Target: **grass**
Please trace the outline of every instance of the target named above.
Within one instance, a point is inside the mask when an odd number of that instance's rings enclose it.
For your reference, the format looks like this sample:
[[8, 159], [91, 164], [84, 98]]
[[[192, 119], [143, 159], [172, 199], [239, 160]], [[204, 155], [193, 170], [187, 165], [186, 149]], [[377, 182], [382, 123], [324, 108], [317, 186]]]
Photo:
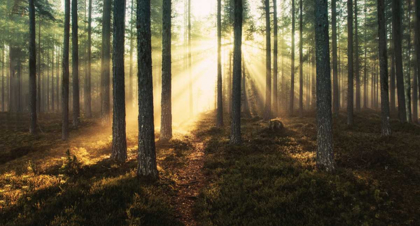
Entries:
[[196, 212], [203, 225], [420, 225], [419, 167], [418, 163], [420, 143], [417, 139], [420, 129], [417, 125], [402, 125], [393, 120], [394, 135], [390, 138], [380, 138], [380, 119], [376, 113], [367, 111], [356, 116], [355, 127], [349, 129], [345, 125], [345, 116], [341, 115], [334, 120], [334, 140], [337, 171], [329, 174], [315, 169], [316, 131], [315, 120], [313, 116], [301, 118], [282, 119], [287, 128], [277, 133], [268, 132], [266, 123], [259, 120], [243, 120], [244, 145], [240, 146], [230, 146], [228, 139], [230, 128], [217, 129], [211, 128], [201, 132], [203, 137], [207, 137], [205, 170], [209, 179], [209, 184], [201, 193], [196, 206]]

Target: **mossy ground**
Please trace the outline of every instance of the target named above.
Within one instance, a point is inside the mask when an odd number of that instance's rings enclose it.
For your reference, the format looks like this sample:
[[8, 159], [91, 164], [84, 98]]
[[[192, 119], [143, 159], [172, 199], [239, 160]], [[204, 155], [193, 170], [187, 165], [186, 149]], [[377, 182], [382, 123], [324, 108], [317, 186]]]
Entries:
[[[233, 146], [229, 144], [230, 127], [214, 128], [215, 113], [204, 114], [193, 127], [187, 128], [191, 133], [178, 134], [171, 143], [157, 143], [157, 156], [160, 174], [160, 181], [153, 183], [138, 180], [135, 174], [137, 142], [136, 126], [128, 128], [128, 161], [124, 164], [118, 164], [110, 160], [111, 146], [110, 128], [104, 128], [95, 120], [82, 121], [81, 128], [72, 130], [69, 142], [60, 141], [60, 119], [51, 117], [47, 120], [41, 120], [42, 133], [34, 137], [22, 132], [0, 132], [0, 225], [180, 225], [184, 224], [211, 225], [414, 225], [420, 225], [420, 168], [419, 163], [420, 151], [420, 127], [412, 124], [402, 124], [392, 120], [393, 136], [388, 138], [380, 137], [380, 117], [376, 112], [366, 111], [356, 114], [354, 128], [348, 128], [345, 123], [346, 119], [344, 114], [334, 118], [334, 145], [336, 168], [335, 173], [326, 173], [315, 169], [316, 131], [315, 117], [310, 113], [302, 118], [281, 119], [285, 125], [285, 130], [275, 133], [267, 130], [267, 123], [258, 118], [243, 119], [243, 146]], [[195, 220], [184, 222], [179, 203], [180, 193], [186, 192], [191, 185], [197, 190], [196, 184], [201, 184], [198, 196], [185, 194], [194, 204]], [[201, 164], [191, 164], [189, 157], [193, 154], [198, 141], [204, 150], [203, 166], [204, 178], [188, 174], [189, 165], [197, 167]], [[187, 176], [200, 182], [185, 181]], [[200, 169], [195, 167], [194, 175]]]

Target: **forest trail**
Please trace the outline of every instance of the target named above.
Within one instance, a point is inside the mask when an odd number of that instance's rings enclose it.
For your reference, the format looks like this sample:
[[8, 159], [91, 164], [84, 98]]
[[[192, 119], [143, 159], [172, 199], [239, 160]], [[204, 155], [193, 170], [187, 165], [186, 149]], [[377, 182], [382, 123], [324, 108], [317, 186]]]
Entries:
[[194, 204], [197, 199], [201, 189], [205, 186], [205, 177], [203, 173], [204, 159], [204, 146], [203, 142], [196, 138], [194, 140], [192, 153], [187, 157], [187, 161], [186, 166], [180, 169], [176, 174], [178, 178], [176, 182], [177, 196], [175, 196], [173, 200], [173, 204], [175, 207], [178, 215], [177, 216], [180, 220], [180, 221], [186, 225], [198, 225], [195, 219], [194, 214]]

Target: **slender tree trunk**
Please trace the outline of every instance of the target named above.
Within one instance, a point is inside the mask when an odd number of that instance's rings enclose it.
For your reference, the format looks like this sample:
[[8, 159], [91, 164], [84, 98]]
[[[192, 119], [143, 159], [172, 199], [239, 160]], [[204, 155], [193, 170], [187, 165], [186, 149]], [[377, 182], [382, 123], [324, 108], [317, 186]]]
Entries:
[[137, 175], [141, 177], [146, 177], [154, 180], [158, 179], [158, 173], [156, 160], [155, 145], [154, 122], [153, 92], [151, 46], [151, 9], [150, 0], [138, 0], [137, 9], [137, 24], [138, 62], [139, 69], [138, 72], [138, 92], [139, 114], [139, 120], [138, 127], [139, 125], [138, 156], [138, 166]]
[[246, 73], [245, 64], [245, 60], [242, 53], [242, 83], [243, 101], [243, 116], [246, 117], [250, 117], [251, 115], [249, 107], [247, 91], [246, 86]]
[[2, 112], [5, 112], [5, 81], [6, 77], [5, 76], [5, 69], [4, 71], [5, 65], [5, 46], [3, 41], [2, 46], [2, 64], [2, 105], [1, 103], [2, 108]]
[[46, 86], [45, 91], [46, 99], [45, 97], [46, 103], [45, 111], [48, 112], [49, 112], [50, 102], [49, 104], [50, 97], [49, 93], [50, 91], [49, 87], [50, 73], [49, 66], [50, 68], [50, 57], [48, 48], [47, 48], [45, 53], [47, 57], [46, 64], [46, 80], [45, 84]]
[[299, 113], [300, 117], [303, 117], [303, 0], [300, 0], [300, 12], [299, 31], [299, 36], [300, 40], [299, 47], [299, 60], [300, 62], [299, 69]]
[[334, 171], [333, 143], [332, 123], [331, 100], [331, 88], [330, 65], [330, 60], [328, 22], [328, 5], [327, 0], [316, 0], [316, 10], [315, 8], [316, 16], [316, 38], [317, 84], [317, 141], [318, 145], [317, 154], [317, 167], [329, 171]]
[[367, 109], [368, 96], [367, 77], [367, 15], [367, 9], [366, 0], [365, 1], [365, 10], [364, 17], [365, 21], [364, 28], [364, 66], [364, 88], [364, 94], [363, 99], [364, 97], [363, 104], [363, 108], [366, 109]]
[[131, 16], [130, 23], [130, 65], [129, 78], [129, 82], [128, 99], [127, 97], [129, 107], [131, 108], [133, 105], [133, 84], [134, 86], [133, 77], [134, 77], [133, 72], [133, 64], [134, 66], [133, 59], [134, 39], [133, 26], [134, 4], [134, 0], [131, 0], [131, 13], [130, 18]]
[[407, 66], [406, 71], [404, 79], [405, 87], [406, 108], [407, 120], [408, 122], [412, 122], [412, 114], [411, 109], [412, 111], [411, 102], [411, 65], [412, 67], [411, 60], [411, 10], [411, 0], [407, 0], [407, 13], [406, 17], [407, 23], [407, 28], [403, 30], [406, 30], [408, 34], [406, 37], [407, 37], [407, 42], [406, 63], [407, 61], [406, 68]]
[[102, 26], [103, 24], [102, 31], [102, 45], [101, 80], [101, 116], [104, 124], [107, 125], [110, 121], [110, 107], [111, 109], [110, 102], [110, 47], [111, 25], [111, 0], [104, 0], [103, 19]]
[[54, 77], [54, 69], [55, 65], [54, 61], [55, 57], [55, 46], [53, 45], [52, 49], [51, 64], [52, 62], [51, 79], [51, 108], [52, 112], [55, 112], [55, 94]]
[[191, 28], [191, 0], [188, 0], [188, 60], [189, 80], [189, 100], [190, 112], [190, 116], [191, 118], [194, 114], [193, 101], [193, 87], [192, 68], [192, 47]]
[[79, 86], [79, 68], [78, 64], [79, 60], [78, 51], [78, 19], [77, 10], [78, 0], [72, 0], [72, 65], [73, 99], [73, 125], [74, 127], [78, 127], [80, 118], [80, 107]]
[[274, 105], [273, 113], [276, 118], [278, 115], [278, 104], [279, 106], [278, 99], [278, 29], [277, 8], [277, 0], [273, 0], [274, 16], [273, 14], [274, 27], [273, 25], [274, 33], [274, 50], [273, 77], [273, 101]]
[[290, 98], [289, 115], [292, 116], [294, 111], [294, 84], [295, 60], [295, 0], [292, 0], [292, 40], [291, 59], [291, 81], [290, 94]]
[[338, 115], [339, 111], [339, 96], [338, 79], [338, 75], [337, 54], [337, 14], [336, 1], [338, 0], [333, 0], [331, 1], [332, 5], [332, 47], [333, 67], [333, 111], [335, 115]]
[[348, 90], [347, 101], [348, 99], [347, 108], [347, 125], [351, 127], [354, 123], [353, 115], [354, 97], [353, 98], [354, 93], [353, 72], [354, 74], [353, 65], [353, 2], [352, 0], [348, 0], [347, 4], [348, 10]]
[[222, 74], [221, 53], [221, 25], [222, 27], [221, 20], [221, 0], [217, 0], [217, 52], [218, 56], [217, 61], [217, 121], [216, 126], [221, 127], [224, 125], [223, 120], [223, 94], [222, 90], [223, 90], [222, 78]]
[[60, 109], [60, 94], [59, 90], [60, 84], [59, 80], [60, 78], [60, 70], [59, 66], [60, 60], [59, 62], [60, 54], [60, 50], [61, 49], [57, 48], [57, 56], [56, 79], [56, 85], [57, 101], [57, 110], [59, 113]]
[[87, 48], [87, 64], [85, 82], [85, 113], [87, 118], [91, 118], [92, 116], [92, 105], [91, 84], [91, 74], [92, 54], [91, 50], [92, 42], [92, 12], [92, 0], [89, 0], [88, 21], [88, 27]]
[[394, 40], [393, 40], [390, 45], [391, 55], [391, 64], [390, 71], [391, 69], [390, 76], [390, 111], [395, 114], [396, 110], [395, 94], [395, 90], [396, 82], [395, 84], [396, 79], [395, 72], [395, 55]]
[[113, 67], [113, 124], [112, 128], [113, 134], [112, 151], [111, 158], [119, 162], [125, 162], [127, 158], [126, 128], [126, 120], [125, 97], [125, 78], [124, 67], [125, 33], [125, 10], [126, 0], [115, 0], [113, 15], [114, 28], [113, 33]]
[[[233, 76], [232, 104], [232, 116], [231, 135], [230, 144], [237, 145], [241, 144], [241, 82], [241, 63], [242, 53], [241, 49], [242, 45], [242, 38], [243, 8], [243, 4], [242, 0], [234, 0], [234, 43]], [[268, 0], [266, 0], [266, 7], [268, 7]], [[267, 111], [267, 105], [266, 108]]]
[[172, 77], [171, 62], [172, 55], [171, 54], [171, 11], [172, 13], [171, 4], [171, 0], [163, 0], [162, 4], [163, 11], [162, 16], [163, 14], [162, 22], [163, 20], [162, 37], [162, 84], [161, 107], [161, 124], [160, 139], [166, 141], [172, 139], [172, 85], [171, 81]]
[[[416, 69], [417, 67], [416, 73], [413, 77], [417, 78], [417, 84], [420, 85], [420, 0], [415, 0], [415, 41], [416, 61]], [[416, 114], [415, 117], [416, 117], [415, 121], [418, 122], [418, 114]], [[418, 93], [419, 97], [420, 95], [420, 93]], [[416, 109], [417, 107], [417, 102], [416, 104]], [[417, 89], [417, 85], [415, 84], [416, 85], [416, 89]], [[420, 92], [420, 89], [417, 90]], [[417, 91], [416, 94], [417, 95]]]
[[270, 5], [269, 0], [265, 0], [265, 7], [266, 29], [266, 89], [265, 87], [266, 95], [265, 104], [264, 119], [266, 120], [270, 120], [271, 118], [271, 41], [270, 10]]
[[382, 130], [382, 135], [387, 136], [391, 135], [391, 130], [389, 121], [390, 115], [389, 105], [388, 88], [388, 70], [387, 51], [386, 34], [386, 30], [385, 7], [384, 0], [378, 0], [378, 9], [379, 41], [379, 53], [380, 67], [381, 99], [381, 108]]
[[360, 75], [359, 48], [358, 28], [358, 7], [357, 0], [355, 0], [355, 46], [355, 51], [354, 49], [355, 57], [355, 66], [356, 86], [356, 110], [359, 111], [360, 111], [361, 107], [361, 91], [360, 87], [361, 87], [360, 79]]
[[401, 21], [401, 4], [400, 0], [392, 0], [392, 4], [393, 26], [393, 36], [395, 57], [396, 71], [397, 82], [398, 102], [398, 112], [399, 118], [401, 122], [407, 122], [405, 101], [404, 86], [403, 64], [402, 61], [402, 41], [401, 34], [402, 36]]
[[64, 32], [63, 51], [62, 70], [63, 68], [62, 85], [62, 139], [67, 140], [69, 136], [69, 79], [69, 47], [70, 13], [70, 0], [65, 0], [65, 9]]
[[41, 21], [39, 18], [38, 23], [38, 52], [37, 50], [38, 56], [38, 61], [37, 59], [38, 64], [37, 73], [38, 77], [37, 82], [37, 113], [39, 113], [42, 111], [41, 108], [42, 107], [41, 104], [42, 100], [41, 95]]
[[[29, 0], [29, 20], [30, 24], [29, 55], [29, 80], [30, 106], [30, 112], [31, 116], [30, 131], [31, 134], [36, 134], [37, 124], [36, 100], [36, 41], [35, 43], [36, 36], [35, 32], [36, 28], [35, 13], [35, 7], [34, 0]], [[2, 99], [4, 99], [4, 93], [3, 91]], [[4, 86], [4, 76], [2, 80]], [[4, 109], [4, 105], [3, 107], [2, 109]], [[4, 68], [4, 62], [3, 65]]]

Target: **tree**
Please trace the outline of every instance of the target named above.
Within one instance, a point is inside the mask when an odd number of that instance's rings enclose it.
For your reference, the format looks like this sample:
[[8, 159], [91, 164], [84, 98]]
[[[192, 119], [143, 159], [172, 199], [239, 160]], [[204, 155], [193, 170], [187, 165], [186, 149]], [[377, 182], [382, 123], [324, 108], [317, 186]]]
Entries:
[[222, 29], [221, 16], [221, 0], [217, 0], [217, 52], [218, 56], [217, 61], [217, 125], [218, 127], [222, 127], [224, 123], [223, 122], [223, 95], [222, 91], [223, 89], [222, 78], [222, 74], [221, 53], [221, 40], [222, 32], [221, 34]]
[[[35, 11], [35, 7], [34, 0], [29, 0], [29, 19], [30, 23], [29, 48], [29, 76], [30, 82], [29, 80], [30, 100], [30, 111], [31, 115], [30, 132], [32, 134], [36, 134], [37, 125], [36, 96], [37, 91], [36, 88], [36, 47], [35, 38], [36, 34], [35, 29], [36, 31]], [[4, 100], [4, 91], [2, 96]], [[3, 84], [4, 82], [4, 76], [3, 78]], [[4, 69], [4, 62], [3, 67]], [[3, 109], [4, 111], [4, 106]]]
[[[420, 85], [420, 0], [415, 0], [415, 41], [416, 61], [416, 66], [417, 70], [414, 76], [416, 79], [417, 77], [417, 84]], [[418, 120], [418, 115], [415, 115], [416, 119], [415, 121], [417, 122]], [[420, 92], [420, 89], [417, 90]], [[414, 94], [417, 95], [417, 93]]]
[[91, 118], [92, 116], [92, 111], [91, 106], [92, 106], [91, 85], [91, 78], [92, 50], [92, 0], [89, 0], [88, 25], [87, 49], [87, 66], [86, 70], [87, 70], [85, 81], [85, 113], [87, 118]]
[[78, 20], [77, 9], [78, 3], [77, 5], [78, 0], [72, 0], [72, 70], [73, 92], [73, 126], [78, 127], [79, 123], [80, 112], [80, 108], [79, 85], [79, 68], [78, 64], [79, 60], [78, 49]]
[[291, 59], [291, 81], [290, 94], [290, 98], [289, 115], [291, 116], [293, 115], [294, 107], [294, 81], [295, 61], [295, 17], [295, 0], [292, 0], [292, 40]]
[[162, 22], [163, 20], [162, 43], [162, 83], [161, 118], [161, 126], [160, 139], [166, 141], [171, 139], [172, 137], [172, 85], [171, 81], [172, 77], [171, 62], [171, 0], [163, 0], [162, 3], [163, 15]]
[[389, 121], [390, 115], [389, 105], [388, 82], [388, 73], [387, 50], [386, 35], [385, 12], [385, 5], [384, 0], [377, 0], [378, 22], [379, 50], [380, 72], [381, 94], [381, 108], [382, 130], [382, 135], [387, 136], [391, 135], [391, 130]]
[[[243, 4], [242, 0], [234, 0], [234, 39], [233, 74], [233, 78], [232, 101], [232, 115], [231, 136], [230, 143], [236, 145], [241, 144], [241, 66], [242, 50], [241, 52], [242, 44], [242, 36]], [[266, 7], [268, 7], [268, 0], [266, 0]]]
[[334, 171], [333, 142], [332, 123], [331, 100], [331, 88], [329, 47], [328, 16], [328, 5], [327, 0], [316, 0], [316, 27], [315, 31], [316, 35], [316, 60], [317, 82], [317, 141], [318, 145], [317, 154], [317, 167], [329, 171]]
[[361, 88], [360, 90], [361, 84], [360, 79], [359, 50], [359, 45], [358, 26], [358, 5], [357, 0], [355, 0], [355, 4], [354, 2], [355, 7], [354, 11], [355, 15], [354, 16], [355, 22], [354, 20], [355, 32], [354, 36], [355, 38], [355, 43], [354, 47], [355, 47], [354, 53], [355, 59], [355, 66], [356, 86], [356, 110], [359, 111], [360, 111], [361, 107]]
[[127, 157], [126, 128], [126, 124], [125, 117], [126, 119], [125, 100], [125, 75], [124, 71], [125, 29], [125, 10], [126, 0], [115, 0], [113, 15], [114, 28], [113, 37], [113, 70], [113, 121], [112, 128], [113, 134], [112, 151], [111, 158], [117, 161], [122, 162], [126, 161]]
[[299, 68], [299, 87], [300, 85], [299, 92], [299, 113], [300, 117], [303, 117], [303, 0], [300, 0], [300, 8], [299, 35], [300, 39], [299, 48], [299, 59], [300, 63]]
[[70, 18], [70, 0], [65, 0], [65, 10], [64, 29], [63, 54], [62, 67], [63, 72], [62, 81], [62, 139], [67, 141], [69, 134], [69, 122], [68, 124], [69, 116], [69, 60], [69, 40]]
[[406, 112], [404, 88], [404, 80], [402, 60], [402, 40], [401, 33], [402, 35], [401, 22], [401, 4], [400, 0], [392, 0], [392, 17], [394, 49], [394, 53], [396, 69], [397, 86], [398, 100], [398, 112], [399, 118], [401, 122], [407, 122]]
[[333, 111], [337, 116], [339, 112], [339, 95], [338, 78], [338, 74], [337, 53], [337, 9], [336, 4], [337, 0], [333, 0], [331, 1], [332, 7], [332, 47], [333, 67]]
[[348, 101], [347, 106], [347, 125], [352, 126], [354, 122], [353, 115], [353, 111], [354, 103], [353, 96], [354, 90], [353, 83], [354, 85], [353, 78], [353, 26], [353, 4], [352, 0], [348, 0], [347, 4], [348, 10], [348, 93], [347, 97]]
[[104, 124], [108, 124], [110, 119], [110, 47], [111, 25], [111, 0], [104, 0], [103, 9], [102, 35], [101, 72], [101, 113], [102, 119]]
[[[278, 98], [278, 87], [277, 89], [278, 83], [278, 29], [277, 8], [277, 0], [273, 0], [273, 4], [274, 12], [273, 17], [274, 27], [273, 25], [274, 33], [274, 47], [273, 51], [274, 57], [273, 62], [274, 60], [273, 67], [273, 96], [274, 108], [273, 110], [274, 116], [278, 116], [278, 107], [279, 103]], [[245, 76], [244, 79], [245, 81]]]
[[137, 29], [138, 49], [138, 64], [139, 68], [138, 73], [138, 93], [139, 115], [139, 134], [138, 145], [139, 149], [138, 154], [138, 166], [137, 175], [141, 177], [146, 177], [154, 180], [158, 179], [158, 175], [156, 159], [155, 146], [153, 99], [152, 65], [151, 50], [151, 18], [150, 20], [151, 11], [150, 0], [138, 0], [137, 9], [137, 23], [138, 31]]
[[265, 0], [265, 8], [266, 30], [266, 89], [265, 87], [266, 95], [265, 104], [264, 119], [266, 120], [270, 120], [271, 118], [271, 40], [270, 11], [270, 7], [269, 0]]

